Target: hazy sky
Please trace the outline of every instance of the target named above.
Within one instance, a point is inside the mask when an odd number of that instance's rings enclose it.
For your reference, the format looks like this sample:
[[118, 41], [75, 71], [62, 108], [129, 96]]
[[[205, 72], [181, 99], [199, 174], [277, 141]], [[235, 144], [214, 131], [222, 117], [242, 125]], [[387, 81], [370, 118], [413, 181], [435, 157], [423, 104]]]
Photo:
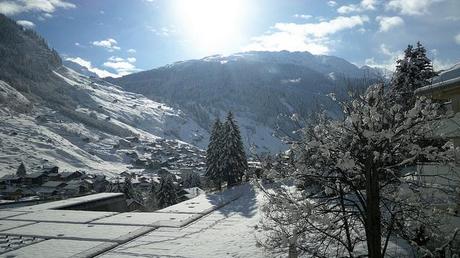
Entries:
[[425, 45], [436, 67], [447, 67], [460, 61], [460, 0], [352, 0], [348, 1], [298, 0], [65, 0], [0, 0], [0, 12], [14, 18], [21, 25], [34, 28], [55, 48], [66, 58], [76, 61], [103, 76], [112, 75], [121, 75], [141, 70], [146, 70], [182, 60], [199, 58], [216, 54], [227, 54], [251, 50], [271, 50], [308, 51], [314, 54], [324, 54], [342, 57], [358, 65], [380, 66], [390, 68], [394, 66], [394, 62], [408, 44], [414, 44], [419, 40]]

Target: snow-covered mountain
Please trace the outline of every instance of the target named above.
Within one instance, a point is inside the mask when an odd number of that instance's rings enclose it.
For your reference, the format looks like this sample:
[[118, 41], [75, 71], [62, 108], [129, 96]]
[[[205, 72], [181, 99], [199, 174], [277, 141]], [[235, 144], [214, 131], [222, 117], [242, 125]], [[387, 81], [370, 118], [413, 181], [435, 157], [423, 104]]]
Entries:
[[27, 161], [28, 167], [39, 167], [45, 165], [57, 165], [64, 169], [82, 169], [90, 172], [115, 173], [125, 170], [129, 164], [126, 157], [126, 152], [135, 152], [143, 156], [143, 147], [133, 145], [131, 149], [114, 149], [125, 139], [135, 136], [148, 143], [166, 138], [203, 148], [207, 146], [209, 125], [216, 116], [224, 117], [228, 110], [236, 113], [246, 147], [254, 146], [258, 152], [270, 151], [275, 152], [288, 148], [279, 137], [294, 130], [289, 118], [294, 112], [305, 116], [320, 104], [327, 105], [328, 101], [327, 94], [343, 86], [344, 80], [361, 82], [365, 71], [342, 59], [328, 56], [315, 56], [308, 53], [273, 52], [256, 52], [242, 53], [229, 56], [214, 56], [196, 60], [186, 61], [117, 79], [104, 80], [96, 77], [75, 64], [63, 62], [56, 51], [48, 47], [44, 39], [31, 30], [23, 28], [7, 17], [0, 14], [0, 106], [0, 173], [12, 173], [21, 161]]
[[43, 166], [56, 165], [63, 169], [80, 169], [89, 172], [99, 172], [107, 174], [115, 174], [126, 169], [132, 160], [128, 156], [150, 155], [145, 149], [150, 146], [127, 143], [126, 139], [139, 139], [147, 144], [152, 144], [163, 139], [171, 139], [183, 145], [191, 144], [202, 147], [207, 146], [208, 132], [178, 109], [134, 93], [123, 91], [120, 87], [96, 78], [90, 78], [62, 65], [62, 61], [57, 53], [48, 47], [44, 40], [33, 31], [24, 29], [8, 18], [0, 14], [0, 81], [0, 175], [14, 172], [22, 160], [28, 169], [36, 170]]
[[63, 63], [63, 65], [83, 75], [85, 75], [92, 78], [99, 78], [99, 76], [95, 73], [88, 70], [89, 69], [81, 65], [76, 62], [69, 60], [64, 60]]
[[460, 63], [458, 63], [453, 66], [447, 69], [440, 71], [439, 75], [433, 79], [433, 83], [441, 82], [442, 81], [449, 80], [455, 78], [460, 77]]
[[281, 143], [278, 137], [292, 132], [297, 127], [288, 119], [294, 112], [305, 117], [315, 109], [323, 107], [333, 109], [327, 105], [331, 101], [325, 96], [332, 92], [342, 91], [350, 83], [357, 85], [365, 85], [378, 79], [379, 75], [378, 71], [369, 67], [362, 69], [341, 58], [322, 55], [313, 55], [307, 52], [250, 52], [234, 54], [229, 56], [212, 56], [197, 60], [178, 62], [164, 67], [125, 76], [117, 79], [109, 78], [108, 80], [122, 87], [126, 90], [142, 94], [154, 100], [167, 103], [172, 106], [180, 108], [204, 128], [209, 128], [212, 121], [218, 116], [223, 117], [228, 110], [236, 113], [236, 117], [241, 126], [242, 131], [247, 147], [252, 144], [259, 152], [268, 151], [277, 152], [287, 147]]
[[[123, 91], [116, 86], [102, 81], [96, 82], [65, 67], [53, 72], [69, 85], [88, 93], [89, 97], [93, 100], [94, 105], [80, 104], [71, 115], [35, 102], [31, 107], [31, 102], [22, 94], [5, 82], [0, 81], [0, 143], [2, 147], [0, 151], [0, 169], [1, 173], [12, 172], [21, 161], [26, 161], [28, 166], [34, 168], [49, 164], [57, 165], [63, 169], [81, 169], [92, 172], [101, 172], [107, 174], [119, 173], [127, 169], [128, 165], [126, 153], [132, 150], [142, 155], [142, 150], [136, 149], [121, 150], [114, 148], [124, 137], [135, 136], [145, 141], [154, 142], [160, 138], [181, 140], [201, 147], [205, 146], [208, 137], [207, 132], [181, 112], [162, 103], [155, 102], [140, 95]], [[87, 117], [93, 121], [88, 124]]]

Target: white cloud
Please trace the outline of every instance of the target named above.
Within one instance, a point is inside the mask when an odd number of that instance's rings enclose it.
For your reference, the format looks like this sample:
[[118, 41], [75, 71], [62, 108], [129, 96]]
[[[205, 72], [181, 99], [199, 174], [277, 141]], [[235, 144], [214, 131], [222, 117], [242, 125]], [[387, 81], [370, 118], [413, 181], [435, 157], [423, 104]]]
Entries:
[[457, 62], [453, 62], [452, 60], [448, 59], [440, 59], [439, 56], [439, 50], [437, 49], [432, 49], [428, 51], [430, 52], [432, 56], [428, 57], [431, 58], [434, 70], [438, 71], [447, 69], [451, 68], [458, 63], [458, 59]]
[[327, 54], [330, 50], [329, 45], [331, 41], [329, 36], [338, 32], [360, 26], [369, 21], [368, 16], [356, 16], [346, 17], [340, 16], [331, 20], [318, 23], [307, 23], [303, 24], [289, 23], [278, 23], [273, 26], [274, 31], [264, 35], [252, 38], [252, 42], [246, 47], [242, 49], [246, 51], [254, 50], [281, 51], [279, 50], [298, 51], [308, 51], [314, 54]]
[[7, 15], [14, 15], [26, 12], [40, 12], [51, 13], [55, 12], [58, 8], [66, 9], [75, 8], [76, 6], [75, 4], [61, 0], [22, 0], [16, 1], [9, 0], [0, 2], [0, 13]]
[[128, 49], [127, 52], [131, 54], [135, 54], [137, 51], [134, 49]]
[[28, 29], [35, 27], [35, 24], [33, 22], [26, 20], [20, 20], [16, 21], [17, 24], [25, 28], [30, 28]]
[[118, 57], [112, 56], [107, 59], [110, 61], [116, 62], [120, 62], [124, 61], [124, 59], [120, 57]]
[[313, 17], [312, 15], [300, 14], [295, 14], [294, 16], [295, 18], [299, 18], [307, 20]]
[[132, 70], [135, 69], [135, 66], [132, 64], [128, 62], [122, 61], [106, 61], [108, 62], [104, 62], [104, 66], [115, 69], [115, 70], [120, 71]]
[[440, 2], [444, 0], [390, 0], [386, 5], [386, 9], [391, 10], [397, 11], [401, 14], [408, 15], [420, 15], [428, 13], [428, 11], [431, 5], [436, 2]]
[[107, 38], [109, 39], [98, 41], [94, 41], [92, 43], [91, 41], [92, 45], [105, 48], [110, 52], [112, 52], [115, 50], [120, 50], [121, 48], [117, 46], [118, 42], [115, 39], [111, 38]]
[[458, 34], [454, 37], [455, 42], [460, 45], [460, 33]]
[[137, 69], [133, 63], [137, 62], [136, 61], [136, 58], [131, 57], [126, 59], [119, 57], [112, 56], [108, 58], [107, 62], [104, 62], [104, 66], [112, 69], [115, 70], [118, 76], [122, 76], [135, 72], [140, 70], [138, 69]]
[[385, 56], [382, 61], [377, 62], [374, 57], [365, 59], [365, 65], [372, 66], [370, 67], [383, 68], [392, 71], [394, 71], [396, 66], [396, 61], [399, 59], [403, 58], [404, 55], [402, 51], [392, 51], [389, 47], [382, 43], [379, 47], [379, 52]]
[[366, 11], [375, 10], [376, 9], [377, 1], [375, 0], [363, 0], [358, 4], [352, 4], [348, 5], [340, 6], [337, 10], [338, 13], [345, 14], [355, 12], [362, 12]]
[[147, 29], [154, 33], [158, 36], [168, 37], [173, 33], [175, 32], [175, 28], [171, 26], [172, 27], [166, 27], [166, 26], [159, 28], [155, 28], [151, 26], [147, 26]]
[[385, 32], [397, 27], [404, 25], [404, 21], [401, 17], [397, 16], [390, 17], [382, 16], [377, 16], [375, 20], [379, 22], [380, 30], [381, 32]]
[[86, 68], [91, 72], [92, 72], [96, 74], [100, 77], [102, 78], [107, 77], [121, 77], [118, 75], [105, 70], [97, 68], [92, 66], [91, 62], [83, 59], [79, 57], [73, 58], [69, 58], [71, 57], [64, 59], [70, 61], [71, 61], [80, 65]]
[[328, 6], [333, 7], [334, 7], [338, 4], [337, 3], [336, 1], [329, 1], [327, 2]]
[[460, 21], [460, 17], [454, 16], [450, 16], [443, 18], [448, 21], [451, 21], [455, 22], [456, 21]]

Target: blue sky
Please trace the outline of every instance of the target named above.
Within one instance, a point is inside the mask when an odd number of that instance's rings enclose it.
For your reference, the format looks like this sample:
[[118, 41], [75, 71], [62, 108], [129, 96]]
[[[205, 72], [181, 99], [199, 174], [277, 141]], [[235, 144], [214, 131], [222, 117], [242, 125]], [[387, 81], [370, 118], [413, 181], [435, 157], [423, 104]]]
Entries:
[[292, 0], [0, 0], [0, 12], [14, 18], [21, 25], [35, 29], [56, 49], [66, 58], [76, 61], [103, 76], [117, 76], [161, 66], [183, 60], [200, 58], [215, 54], [225, 54], [253, 50], [270, 50], [308, 51], [314, 54], [324, 54], [342, 57], [356, 64], [391, 68], [406, 46], [420, 40], [426, 47], [437, 68], [446, 68], [460, 61], [460, 0], [352, 0], [348, 1]]

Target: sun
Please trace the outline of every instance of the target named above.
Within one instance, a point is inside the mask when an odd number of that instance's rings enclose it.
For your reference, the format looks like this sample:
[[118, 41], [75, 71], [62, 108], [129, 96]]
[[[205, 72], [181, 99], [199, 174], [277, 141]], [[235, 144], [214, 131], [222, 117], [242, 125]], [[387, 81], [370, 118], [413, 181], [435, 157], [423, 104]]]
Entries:
[[202, 52], [213, 53], [220, 53], [224, 52], [236, 42], [240, 39], [243, 30], [245, 9], [244, 6], [244, 0], [175, 0], [175, 11], [185, 37], [197, 48]]

